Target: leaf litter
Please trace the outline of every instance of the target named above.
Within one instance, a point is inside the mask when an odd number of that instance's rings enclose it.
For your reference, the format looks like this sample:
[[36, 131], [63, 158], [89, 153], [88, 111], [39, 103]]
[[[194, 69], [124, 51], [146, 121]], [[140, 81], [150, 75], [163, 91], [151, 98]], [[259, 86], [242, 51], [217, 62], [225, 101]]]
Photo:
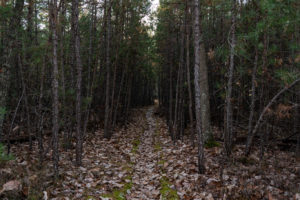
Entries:
[[[131, 123], [125, 128], [118, 128], [110, 140], [103, 139], [103, 133], [102, 129], [88, 135], [84, 147], [83, 163], [82, 167], [74, 167], [75, 154], [74, 150], [60, 152], [60, 175], [58, 180], [54, 181], [52, 177], [53, 175], [51, 157], [51, 150], [46, 156], [43, 168], [39, 166], [37, 145], [35, 142], [33, 150], [30, 154], [28, 144], [23, 143], [13, 147], [12, 151], [16, 159], [8, 162], [5, 166], [0, 168], [0, 191], [5, 195], [5, 190], [20, 190], [22, 197], [30, 199], [141, 199], [267, 199], [300, 199], [300, 165], [293, 152], [284, 152], [274, 149], [266, 151], [263, 160], [259, 159], [259, 149], [254, 149], [252, 154], [247, 158], [243, 157], [244, 145], [236, 145], [231, 159], [224, 159], [222, 144], [209, 148], [205, 148], [206, 162], [206, 175], [197, 174], [197, 148], [192, 146], [187, 138], [182, 141], [173, 142], [170, 138], [165, 120], [153, 114], [155, 106], [142, 109], [135, 109]], [[220, 134], [218, 130], [213, 134]]]

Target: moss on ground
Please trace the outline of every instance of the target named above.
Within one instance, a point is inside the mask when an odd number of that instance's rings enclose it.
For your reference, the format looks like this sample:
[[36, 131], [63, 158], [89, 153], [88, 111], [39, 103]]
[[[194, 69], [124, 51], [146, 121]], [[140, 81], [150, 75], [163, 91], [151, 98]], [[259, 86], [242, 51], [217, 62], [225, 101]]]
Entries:
[[158, 143], [157, 142], [154, 146], [154, 149], [157, 153], [157, 151], [161, 151], [161, 149], [162, 149], [160, 144]]
[[160, 181], [161, 187], [160, 192], [162, 200], [178, 200], [180, 199], [176, 191], [177, 190], [172, 189], [171, 187], [171, 183], [169, 182], [167, 177], [162, 177]]
[[247, 166], [250, 165], [255, 165], [256, 163], [256, 161], [254, 159], [245, 157], [240, 157], [242, 158], [238, 158], [237, 161], [237, 162], [242, 163], [242, 164]]
[[212, 139], [208, 140], [205, 144], [205, 148], [210, 148], [217, 147], [221, 146], [220, 143]]
[[163, 164], [167, 161], [163, 160], [160, 160], [160, 162], [159, 160], [157, 164], [160, 165], [165, 165]]
[[126, 199], [126, 195], [129, 189], [130, 190], [131, 190], [133, 185], [132, 181], [132, 177], [128, 175], [124, 178], [131, 181], [130, 182], [126, 182], [122, 183], [125, 185], [122, 188], [118, 189], [114, 189], [111, 193], [107, 194], [100, 195], [102, 196], [100, 197], [106, 198], [110, 198], [114, 200], [124, 200]]
[[98, 199], [92, 196], [88, 196], [87, 195], [86, 200], [95, 200]]
[[141, 140], [135, 139], [132, 144], [133, 144], [133, 148], [132, 148], [131, 152], [135, 154], [136, 153], [141, 142], [139, 141]]

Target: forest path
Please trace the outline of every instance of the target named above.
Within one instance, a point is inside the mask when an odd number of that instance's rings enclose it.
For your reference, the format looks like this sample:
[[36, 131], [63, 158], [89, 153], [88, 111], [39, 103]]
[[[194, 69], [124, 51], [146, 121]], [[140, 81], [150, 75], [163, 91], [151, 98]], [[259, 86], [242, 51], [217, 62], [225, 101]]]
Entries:
[[[8, 163], [5, 169], [0, 169], [0, 185], [12, 180], [18, 180], [31, 190], [28, 199], [41, 199], [45, 193], [49, 200], [112, 200], [151, 200], [160, 199], [165, 200], [190, 199], [206, 199], [210, 200], [217, 199], [238, 199], [240, 194], [246, 194], [245, 199], [250, 199], [250, 194], [253, 199], [263, 199], [262, 197], [268, 195], [295, 195], [291, 193], [282, 193], [278, 188], [295, 188], [295, 192], [299, 186], [299, 179], [296, 174], [299, 166], [296, 161], [291, 162], [291, 156], [284, 152], [277, 152], [276, 157], [269, 153], [262, 170], [258, 168], [259, 158], [253, 154], [249, 161], [239, 160], [232, 164], [220, 165], [223, 159], [222, 147], [205, 148], [207, 172], [204, 176], [197, 173], [197, 149], [188, 143], [187, 137], [182, 141], [173, 142], [170, 137], [166, 120], [157, 116], [155, 106], [133, 109], [130, 119], [126, 126], [117, 128], [110, 140], [104, 139], [103, 128], [88, 134], [84, 144], [83, 165], [79, 167], [74, 166], [75, 150], [65, 151], [60, 147], [60, 160], [59, 179], [54, 181], [51, 158], [51, 154], [47, 153], [45, 165], [42, 169], [37, 168], [38, 164], [38, 146], [35, 141], [31, 154], [24, 154], [24, 151], [29, 151], [28, 142], [12, 146], [12, 152], [16, 159]], [[235, 152], [235, 157], [239, 158], [244, 150], [239, 146]], [[49, 144], [51, 137], [45, 143]], [[21, 198], [7, 198], [11, 199], [23, 199]], [[290, 198], [276, 198], [280, 199], [292, 199]], [[272, 185], [268, 184], [272, 180]], [[249, 164], [250, 162], [256, 165]]]
[[[107, 200], [111, 199], [115, 200], [132, 199], [146, 200], [155, 199], [197, 199], [199, 196], [199, 176], [196, 169], [197, 149], [178, 140], [175, 145], [170, 138], [166, 121], [155, 114], [157, 107], [154, 106], [144, 108], [132, 109], [131, 118], [126, 126], [117, 128], [110, 140], [104, 139], [104, 132], [102, 128], [95, 132], [89, 133], [84, 143], [84, 150], [82, 164], [81, 168], [74, 165], [75, 155], [75, 150], [64, 151], [61, 147], [60, 156], [59, 180], [53, 181], [53, 172], [52, 162], [47, 162], [48, 164], [41, 170], [35, 167], [38, 162], [38, 146], [36, 142], [34, 144], [32, 154], [27, 155], [18, 149], [29, 149], [27, 143], [18, 148], [15, 145], [12, 150], [17, 159], [8, 166], [17, 174], [8, 174], [3, 183], [15, 179], [28, 182], [28, 177], [32, 180], [28, 184], [31, 189], [31, 194], [46, 194], [48, 199], [65, 200], [80, 200], [84, 199], [95, 200], [102, 199]], [[51, 160], [50, 152], [46, 157], [47, 161]], [[25, 169], [24, 165], [28, 165]]]
[[[152, 199], [180, 199], [173, 184], [169, 181], [163, 168], [166, 162], [163, 157], [164, 154], [162, 146], [163, 143], [160, 130], [162, 124], [166, 123], [154, 115], [155, 105], [147, 108], [143, 109], [144, 114], [139, 118], [143, 124], [136, 123], [142, 127], [142, 130], [135, 132], [134, 139], [131, 140], [132, 145], [132, 149], [128, 155], [130, 158], [130, 163], [129, 167], [130, 175], [121, 189], [113, 190], [111, 195], [106, 196], [105, 194], [103, 197], [115, 199], [126, 199], [139, 200], [143, 199], [147, 200]], [[169, 143], [165, 141], [164, 144]]]
[[156, 121], [153, 116], [154, 107], [150, 107], [146, 114], [147, 128], [141, 136], [140, 139], [140, 143], [139, 147], [137, 151], [136, 157], [134, 156], [133, 160], [135, 160], [133, 180], [135, 186], [133, 191], [131, 197], [138, 199], [154, 199], [158, 197], [160, 193], [157, 187], [160, 183], [161, 174], [159, 169], [158, 171], [156, 168], [159, 158], [160, 152], [155, 151], [155, 147], [156, 135], [155, 136], [156, 128]]

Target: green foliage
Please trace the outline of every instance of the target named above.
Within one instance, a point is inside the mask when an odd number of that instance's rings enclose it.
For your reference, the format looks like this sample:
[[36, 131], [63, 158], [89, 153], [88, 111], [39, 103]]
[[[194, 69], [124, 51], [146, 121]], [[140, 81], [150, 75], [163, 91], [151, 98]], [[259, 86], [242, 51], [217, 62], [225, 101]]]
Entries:
[[227, 47], [223, 46], [218, 46], [220, 47], [217, 47], [215, 51], [216, 57], [218, 59], [222, 61], [222, 62], [226, 62], [227, 58], [228, 60], [229, 53], [229, 49]]
[[0, 107], [0, 121], [2, 118], [3, 120], [6, 113], [6, 108], [4, 107]]
[[300, 73], [295, 71], [292, 71], [282, 68], [275, 71], [275, 77], [276, 77], [282, 81], [280, 82], [284, 85], [289, 84], [296, 80], [296, 79], [300, 77]]
[[256, 161], [254, 159], [246, 157], [240, 157], [242, 158], [238, 158], [237, 161], [238, 162], [242, 163], [244, 165], [249, 166], [247, 165], [252, 165], [256, 164]]
[[133, 185], [132, 180], [132, 179], [133, 178], [129, 177], [130, 182], [126, 183], [128, 182], [122, 183], [125, 185], [120, 189], [116, 189], [111, 192], [113, 193], [101, 195], [102, 197], [106, 198], [110, 198], [114, 200], [126, 200], [126, 197], [127, 191], [130, 191]]
[[221, 146], [220, 143], [212, 139], [208, 140], [205, 144], [205, 148], [210, 148], [217, 147]]
[[9, 4], [5, 6], [0, 6], [0, 18], [2, 22], [2, 19], [5, 20], [9, 19], [12, 15], [13, 14], [12, 9], [12, 8], [11, 4]]
[[164, 177], [161, 178], [160, 182], [161, 190], [160, 188], [161, 198], [163, 200], [178, 200], [180, 199], [176, 191], [177, 190], [175, 190], [171, 188], [171, 184], [168, 179], [168, 178], [164, 176]]
[[162, 148], [161, 147], [160, 143], [156, 143], [154, 146], [155, 151], [161, 151]]
[[13, 155], [9, 154], [8, 156], [5, 152], [5, 147], [1, 142], [0, 145], [0, 162], [3, 162], [13, 160], [15, 159]]
[[89, 107], [88, 106], [92, 101], [92, 97], [86, 97], [82, 98], [82, 109], [85, 110]]
[[131, 151], [132, 153], [136, 153], [138, 149], [140, 142], [141, 141], [137, 139], [133, 141], [133, 147]]

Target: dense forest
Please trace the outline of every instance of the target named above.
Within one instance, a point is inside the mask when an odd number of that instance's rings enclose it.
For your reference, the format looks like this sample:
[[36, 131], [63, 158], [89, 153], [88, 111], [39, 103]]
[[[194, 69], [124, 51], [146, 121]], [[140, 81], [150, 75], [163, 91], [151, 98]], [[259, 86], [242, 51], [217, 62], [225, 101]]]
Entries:
[[0, 199], [210, 199], [300, 199], [300, 1], [294, 0], [0, 0]]

